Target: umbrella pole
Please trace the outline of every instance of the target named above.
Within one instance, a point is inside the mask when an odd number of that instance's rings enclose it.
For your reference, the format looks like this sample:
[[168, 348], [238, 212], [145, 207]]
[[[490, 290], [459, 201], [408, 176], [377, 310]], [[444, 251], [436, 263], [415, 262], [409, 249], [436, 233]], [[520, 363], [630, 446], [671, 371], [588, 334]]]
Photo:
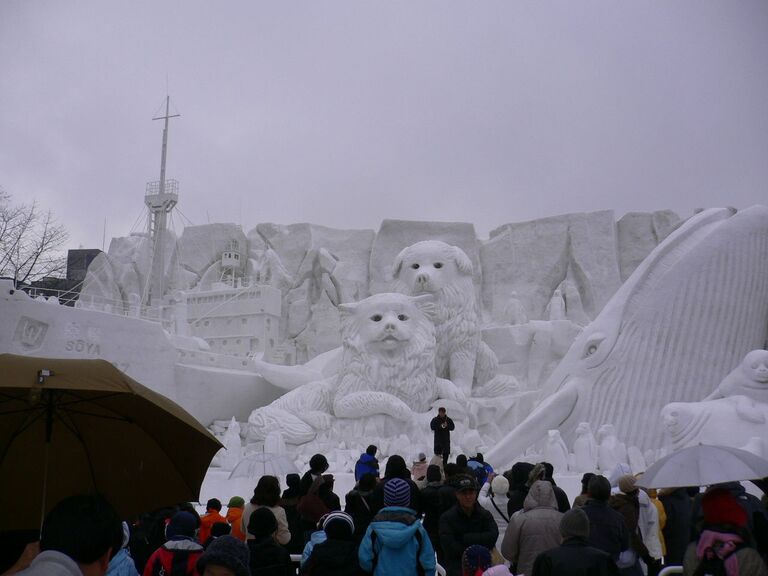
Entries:
[[42, 528], [46, 513], [47, 486], [49, 463], [49, 455], [50, 443], [52, 434], [54, 401], [52, 394], [50, 392], [47, 394], [48, 400], [46, 408], [46, 438], [44, 452], [43, 485], [42, 492], [42, 503], [41, 510], [40, 531], [42, 537]]

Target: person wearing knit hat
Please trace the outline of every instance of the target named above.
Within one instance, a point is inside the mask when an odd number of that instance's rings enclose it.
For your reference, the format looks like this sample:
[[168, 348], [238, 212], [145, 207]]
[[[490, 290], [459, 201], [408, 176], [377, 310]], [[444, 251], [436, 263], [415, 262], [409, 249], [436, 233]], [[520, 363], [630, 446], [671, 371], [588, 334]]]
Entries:
[[244, 542], [230, 535], [223, 535], [212, 541], [208, 548], [198, 560], [196, 566], [198, 573], [202, 576], [250, 576], [249, 561], [249, 550]]
[[768, 576], [768, 569], [759, 553], [751, 547], [752, 539], [747, 528], [748, 520], [747, 514], [733, 495], [728, 490], [721, 487], [715, 487], [707, 490], [701, 500], [701, 505], [704, 516], [704, 523], [697, 541], [688, 546], [683, 560], [684, 574], [693, 574], [724, 573], [728, 576]]
[[326, 540], [315, 544], [302, 568], [303, 572], [319, 576], [322, 575], [355, 576], [359, 573], [358, 544], [354, 537], [354, 522], [350, 515], [339, 511], [330, 513], [323, 519], [323, 529], [326, 535]]
[[243, 529], [241, 521], [245, 504], [244, 498], [237, 496], [232, 496], [229, 500], [227, 505], [228, 509], [225, 518], [232, 528], [231, 533], [232, 536], [242, 541], [246, 541], [246, 535]]
[[417, 576], [417, 565], [427, 574], [434, 574], [436, 567], [435, 553], [430, 539], [415, 510], [410, 507], [411, 491], [409, 483], [402, 478], [390, 477], [384, 484], [383, 491], [384, 507], [378, 512], [369, 525], [358, 549], [359, 568], [375, 575], [391, 575]]
[[384, 486], [384, 502], [385, 506], [408, 507], [410, 503], [410, 486], [406, 481], [398, 478], [394, 478], [387, 481]]
[[168, 540], [150, 556], [144, 569], [145, 574], [173, 573], [173, 567], [182, 564], [185, 575], [191, 576], [196, 574], [196, 563], [203, 552], [203, 546], [196, 541], [194, 537], [198, 522], [196, 517], [192, 513], [185, 511], [179, 511], [171, 519], [166, 528], [165, 533]]
[[631, 494], [638, 490], [636, 486], [637, 479], [634, 475], [630, 474], [622, 475], [618, 480], [617, 485], [620, 491], [625, 494]]
[[609, 499], [609, 506], [621, 515], [629, 538], [629, 550], [621, 560], [619, 564], [628, 564], [628, 566], [621, 565], [622, 573], [643, 575], [640, 563], [641, 557], [649, 567], [653, 563], [652, 557], [643, 539], [640, 527], [640, 513], [639, 490], [636, 485], [636, 478], [629, 473], [618, 477], [617, 484], [620, 491], [612, 495]]
[[274, 569], [273, 573], [277, 574], [280, 567], [289, 568], [291, 564], [289, 552], [277, 542], [278, 522], [270, 508], [266, 507], [259, 507], [252, 512], [249, 518], [248, 531], [254, 538], [245, 541], [250, 554], [249, 567], [252, 574], [261, 574], [264, 568], [269, 567]]
[[483, 546], [477, 545], [472, 545], [466, 548], [462, 556], [462, 576], [481, 576], [485, 570], [491, 566], [491, 554], [489, 549]]
[[609, 554], [602, 550], [590, 546], [587, 539], [590, 531], [590, 522], [588, 516], [580, 506], [563, 514], [560, 522], [559, 529], [562, 536], [562, 542], [560, 546], [544, 551], [536, 557], [531, 572], [531, 576], [616, 576], [619, 572], [617, 566]]
[[491, 513], [499, 529], [499, 534], [496, 544], [496, 548], [500, 549], [504, 533], [509, 523], [509, 517], [507, 513], [509, 482], [503, 475], [490, 474], [487, 480], [482, 487], [478, 496], [478, 501], [480, 505]]

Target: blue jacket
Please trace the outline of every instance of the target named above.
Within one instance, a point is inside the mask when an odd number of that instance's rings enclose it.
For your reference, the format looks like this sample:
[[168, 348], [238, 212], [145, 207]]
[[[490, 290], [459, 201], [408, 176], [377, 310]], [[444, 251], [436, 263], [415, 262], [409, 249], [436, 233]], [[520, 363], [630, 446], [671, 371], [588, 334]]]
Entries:
[[121, 550], [110, 560], [106, 574], [106, 576], [139, 576], [133, 560], [129, 553], [127, 548], [121, 548]]
[[300, 563], [300, 567], [304, 568], [305, 565], [312, 553], [314, 546], [323, 542], [327, 541], [327, 536], [324, 530], [316, 530], [310, 534], [310, 539], [305, 545]]
[[[358, 555], [361, 569], [379, 576], [417, 576], [417, 560], [421, 565], [425, 574], [429, 576], [435, 574], [436, 564], [435, 553], [428, 535], [412, 509], [403, 507], [385, 507], [378, 513], [369, 526], [359, 548]], [[375, 571], [373, 570], [374, 548], [377, 562]], [[374, 545], [372, 533], [376, 533]]]
[[356, 482], [359, 481], [363, 474], [370, 473], [377, 477], [379, 476], [379, 468], [378, 461], [375, 457], [365, 453], [363, 453], [355, 464], [354, 476]]

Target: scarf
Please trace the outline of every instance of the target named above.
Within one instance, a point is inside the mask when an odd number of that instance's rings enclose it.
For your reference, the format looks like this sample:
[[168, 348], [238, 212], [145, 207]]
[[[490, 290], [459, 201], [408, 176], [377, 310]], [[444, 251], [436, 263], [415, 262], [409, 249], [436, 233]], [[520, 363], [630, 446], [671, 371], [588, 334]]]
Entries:
[[739, 576], [737, 556], [733, 553], [737, 550], [737, 545], [743, 543], [743, 539], [739, 536], [732, 533], [718, 532], [710, 530], [704, 530], [701, 534], [696, 547], [696, 555], [698, 559], [714, 559], [715, 555], [719, 559], [723, 560], [727, 576]]

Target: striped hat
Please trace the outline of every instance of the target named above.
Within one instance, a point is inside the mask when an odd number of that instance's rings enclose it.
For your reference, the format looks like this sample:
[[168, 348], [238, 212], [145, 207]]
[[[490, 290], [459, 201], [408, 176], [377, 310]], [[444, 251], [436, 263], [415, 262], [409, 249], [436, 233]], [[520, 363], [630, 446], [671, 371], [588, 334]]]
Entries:
[[385, 506], [392, 506], [409, 507], [410, 503], [410, 486], [405, 480], [398, 478], [393, 478], [388, 480], [387, 480], [384, 486], [384, 502]]
[[352, 517], [347, 513], [339, 511], [335, 511], [326, 515], [323, 525], [323, 529], [329, 538], [342, 539], [350, 538], [354, 533], [354, 522]]

